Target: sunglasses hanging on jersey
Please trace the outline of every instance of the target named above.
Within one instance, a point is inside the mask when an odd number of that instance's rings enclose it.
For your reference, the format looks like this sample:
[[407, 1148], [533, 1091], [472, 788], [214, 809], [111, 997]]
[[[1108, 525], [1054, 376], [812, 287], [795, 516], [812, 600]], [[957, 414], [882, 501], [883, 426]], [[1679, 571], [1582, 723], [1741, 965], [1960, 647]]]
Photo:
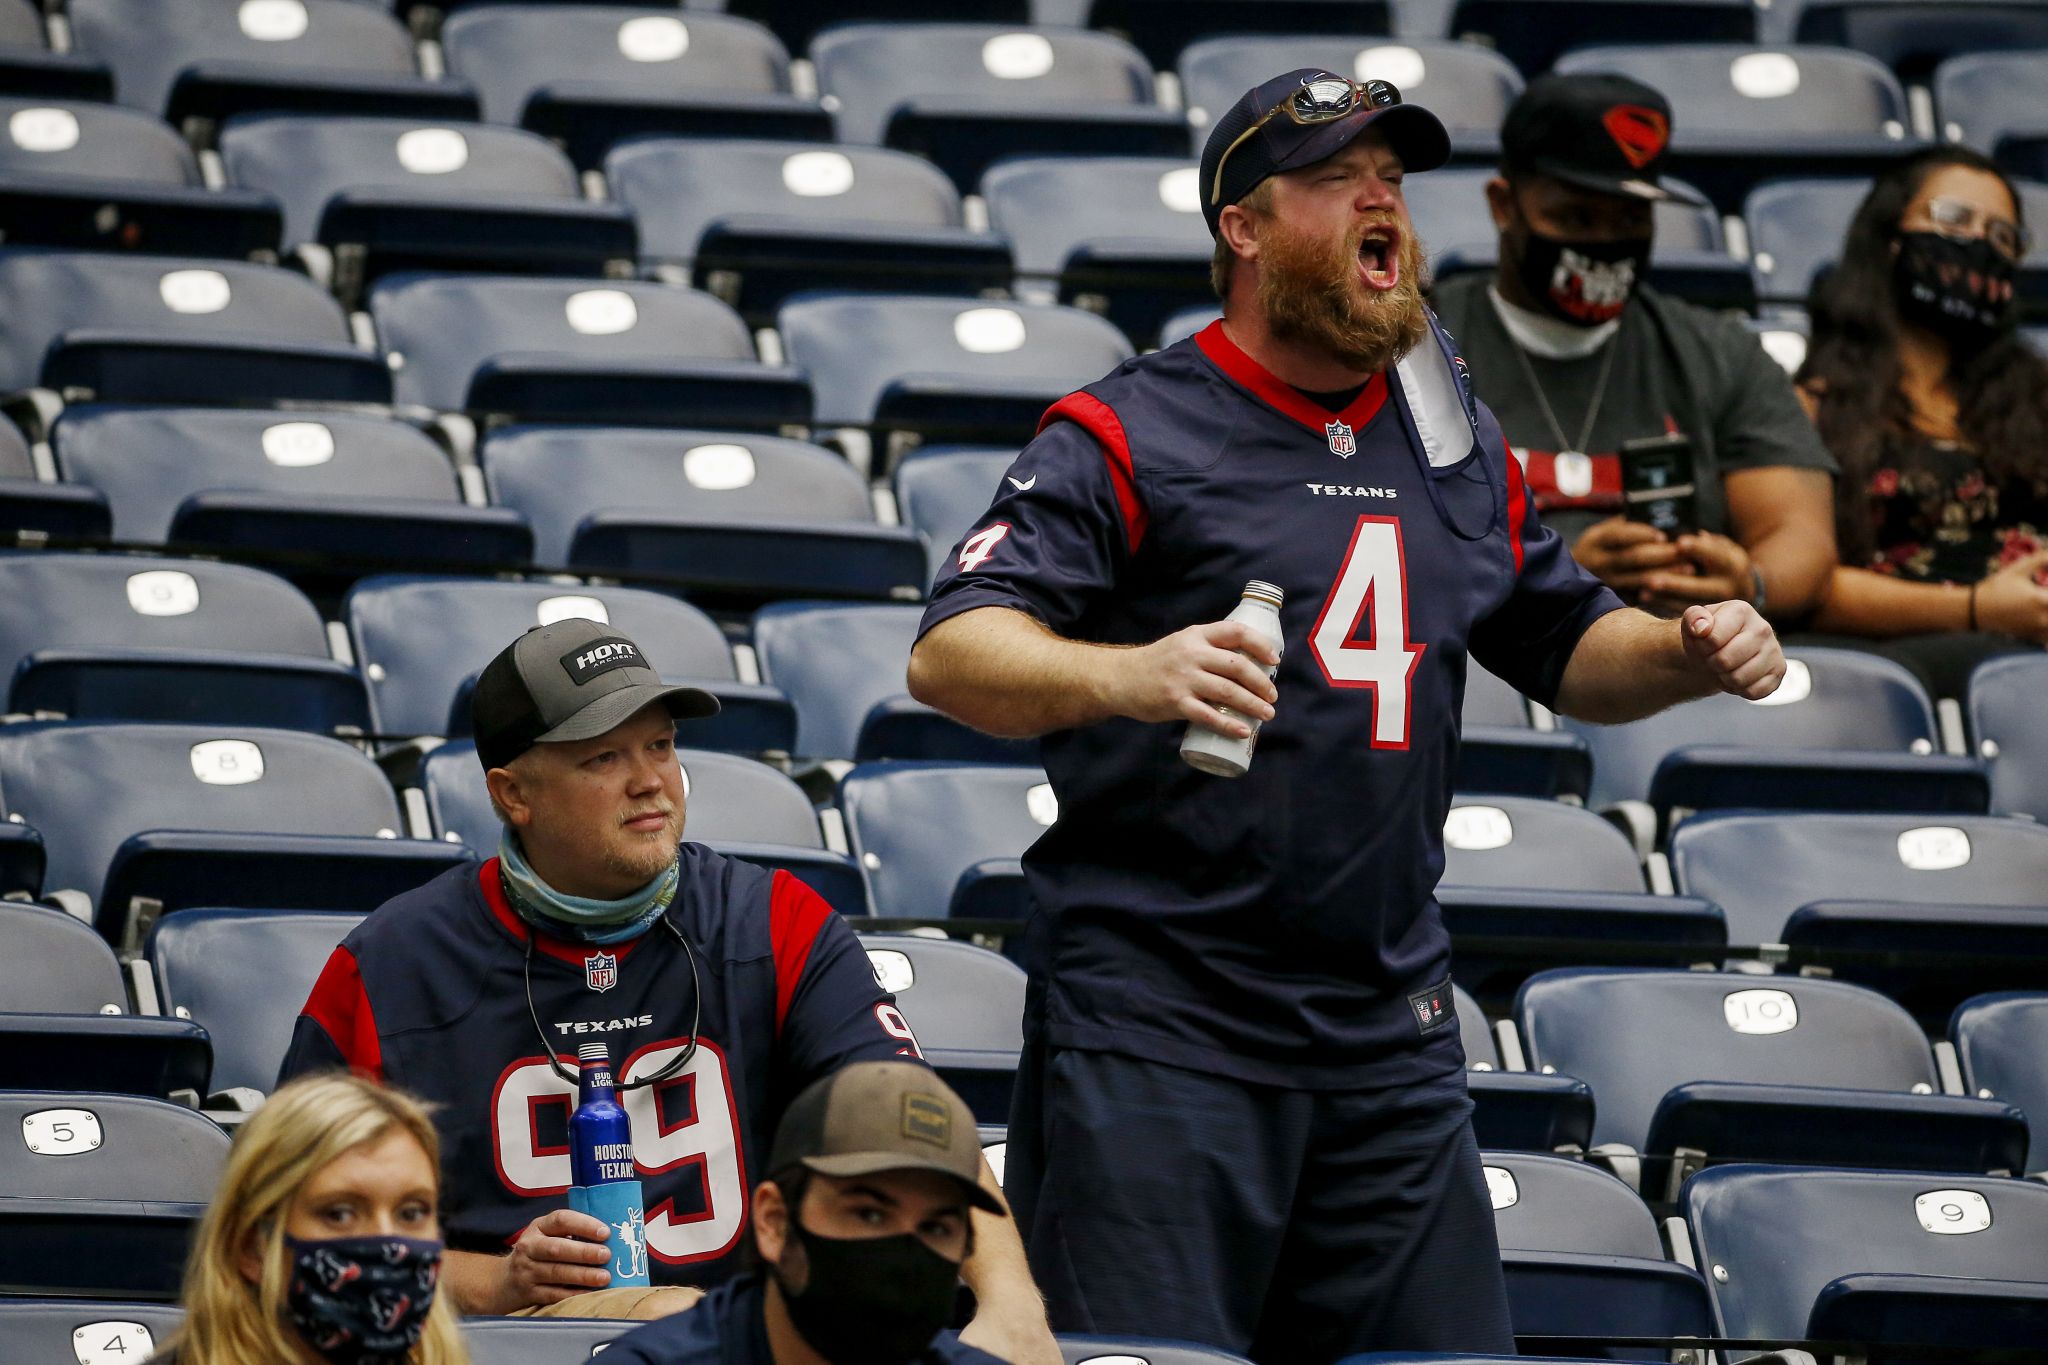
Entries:
[[[694, 952], [681, 930], [664, 913], [659, 920], [683, 947], [692, 974], [693, 1014], [688, 1043], [676, 1058], [652, 1074], [632, 1081], [625, 1080], [622, 1067], [615, 1073], [617, 1089], [623, 1092], [653, 1086], [678, 1074], [686, 1067], [698, 1049], [702, 1002], [701, 987]], [[572, 1086], [578, 1085], [580, 1078], [578, 1072], [563, 1065], [557, 1057], [538, 1018], [531, 987], [531, 966], [536, 935], [530, 928], [526, 938], [523, 966], [523, 978], [530, 1021], [550, 1067], [557, 1076]]]
[[1271, 120], [1284, 113], [1295, 124], [1307, 127], [1336, 121], [1362, 109], [1392, 107], [1402, 104], [1402, 97], [1397, 87], [1389, 82], [1377, 79], [1359, 82], [1333, 76], [1306, 84], [1270, 109], [1234, 140], [1219, 156], [1211, 187], [1210, 204], [1220, 203], [1224, 169], [1231, 155]]

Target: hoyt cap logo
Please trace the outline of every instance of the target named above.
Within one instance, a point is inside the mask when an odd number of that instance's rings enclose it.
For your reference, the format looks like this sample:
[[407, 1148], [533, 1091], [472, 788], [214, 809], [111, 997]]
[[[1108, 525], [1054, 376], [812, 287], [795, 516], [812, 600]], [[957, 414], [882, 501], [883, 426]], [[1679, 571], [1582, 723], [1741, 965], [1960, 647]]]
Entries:
[[590, 643], [562, 656], [561, 663], [573, 683], [580, 686], [605, 673], [621, 667], [645, 666], [639, 651], [632, 642], [622, 637], [608, 637]]

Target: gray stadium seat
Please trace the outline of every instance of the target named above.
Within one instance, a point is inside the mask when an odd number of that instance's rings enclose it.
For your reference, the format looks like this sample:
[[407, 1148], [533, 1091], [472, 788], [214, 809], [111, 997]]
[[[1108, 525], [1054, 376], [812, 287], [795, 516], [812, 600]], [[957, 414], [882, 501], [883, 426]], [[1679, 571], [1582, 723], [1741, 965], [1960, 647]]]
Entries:
[[2031, 1135], [2029, 1167], [2036, 1171], [2048, 1170], [2048, 992], [2000, 992], [1975, 996], [1961, 1003], [1950, 1020], [1947, 1033], [1956, 1050], [1966, 1094], [2013, 1104], [2027, 1115]]
[[1799, 42], [1840, 45], [1870, 54], [1909, 80], [1923, 79], [1942, 59], [1963, 53], [2005, 51], [2048, 47], [2048, 7], [2035, 0], [1796, 0], [1781, 11], [1774, 22], [1788, 28]]
[[[938, 920], [956, 913], [969, 918], [1014, 918], [1021, 924], [1025, 894], [1017, 861], [1057, 818], [1057, 800], [1042, 771], [1034, 766], [919, 762], [886, 762], [858, 765], [841, 780], [838, 801], [845, 818], [850, 849], [866, 873], [876, 914], [884, 918]], [[1007, 883], [1004, 914], [979, 907], [970, 897], [998, 895], [991, 882]]]
[[1943, 61], [1933, 74], [1933, 86], [1938, 124], [1945, 139], [1964, 143], [1988, 155], [1996, 155], [2008, 134], [2038, 134], [2048, 129], [2048, 95], [2031, 76], [2039, 70], [2040, 55], [2033, 51], [1984, 51], [1959, 56]]
[[1478, 40], [1510, 59], [1525, 75], [1534, 76], [1550, 69], [1562, 54], [1597, 43], [1749, 43], [1757, 38], [1758, 20], [1753, 0], [1455, 0], [1447, 27], [1453, 37]]
[[1979, 754], [1990, 767], [1993, 811], [2026, 815], [2048, 823], [2048, 739], [2039, 723], [2039, 705], [2048, 684], [2048, 661], [2029, 654], [2019, 654], [1981, 664], [1971, 675], [1966, 702], [1970, 732]]
[[113, 97], [112, 75], [99, 60], [70, 52], [60, 53], [49, 50], [40, 7], [34, 0], [0, 0], [0, 91], [33, 99], [107, 101]]
[[1165, 1339], [1120, 1336], [1064, 1334], [1056, 1337], [1065, 1365], [1159, 1365], [1250, 1365], [1241, 1358], [1212, 1348]]
[[897, 935], [865, 934], [861, 939], [882, 988], [893, 993], [927, 1060], [961, 1096], [983, 1124], [1006, 1124], [1021, 1046], [1026, 979], [1024, 971], [1003, 955], [963, 942]]
[[146, 1360], [164, 1344], [182, 1320], [184, 1310], [172, 1303], [28, 1298], [0, 1299], [0, 1334], [24, 1360], [105, 1362]]
[[119, 962], [105, 942], [86, 924], [62, 911], [36, 905], [0, 905], [0, 1001], [8, 1011], [40, 1013], [127, 1014], [128, 993]]
[[899, 463], [894, 474], [894, 490], [901, 519], [924, 539], [928, 560], [928, 583], [952, 556], [957, 545], [991, 504], [1004, 473], [1017, 458], [1014, 448], [923, 447]]
[[1630, 841], [1613, 824], [1581, 808], [1528, 798], [1493, 796], [1455, 798], [1445, 825], [1444, 886], [1563, 891], [1638, 892], [1645, 890], [1641, 864]]
[[472, 1365], [572, 1365], [595, 1358], [606, 1344], [638, 1324], [592, 1319], [471, 1318], [463, 1319], [463, 1336]]
[[[1256, 45], [1268, 34], [1353, 35], [1395, 33], [1399, 0], [1267, 0], [1250, 7], [1224, 0], [1088, 0], [1088, 25], [1127, 36], [1159, 69], [1170, 69], [1192, 49], [1210, 43], [1235, 42]], [[1278, 72], [1319, 62], [1284, 60], [1266, 62], [1264, 72], [1240, 84], [1240, 92]]]

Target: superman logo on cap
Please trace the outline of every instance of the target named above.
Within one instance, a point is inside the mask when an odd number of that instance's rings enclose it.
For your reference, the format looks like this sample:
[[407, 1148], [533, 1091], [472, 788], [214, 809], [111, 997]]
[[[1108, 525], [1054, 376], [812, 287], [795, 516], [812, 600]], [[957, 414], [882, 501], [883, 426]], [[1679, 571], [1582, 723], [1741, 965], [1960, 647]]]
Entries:
[[1609, 108], [1602, 117], [1602, 124], [1631, 165], [1640, 170], [1661, 155], [1669, 139], [1669, 125], [1666, 116], [1656, 110], [1639, 105], [1622, 104]]

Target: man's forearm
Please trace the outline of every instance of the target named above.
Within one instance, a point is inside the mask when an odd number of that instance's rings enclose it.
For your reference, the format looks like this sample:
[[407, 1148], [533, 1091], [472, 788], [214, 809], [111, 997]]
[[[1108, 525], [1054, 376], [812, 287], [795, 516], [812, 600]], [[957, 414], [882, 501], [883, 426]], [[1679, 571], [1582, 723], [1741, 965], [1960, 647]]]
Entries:
[[503, 1303], [504, 1278], [502, 1256], [449, 1249], [443, 1252], [441, 1284], [461, 1312], [478, 1315], [501, 1315], [523, 1305]]
[[1808, 616], [1823, 600], [1835, 565], [1831, 540], [1819, 540], [1798, 528], [1787, 528], [1769, 534], [1750, 549], [1751, 559], [1766, 584], [1766, 600], [1760, 607], [1772, 621], [1798, 621]]
[[1119, 648], [1063, 640], [1025, 612], [1002, 607], [984, 607], [941, 622], [919, 641], [909, 661], [908, 684], [912, 696], [984, 732], [1010, 738], [1033, 738], [1052, 731], [1096, 723], [1117, 714], [1106, 685], [1109, 657]]
[[1679, 621], [1661, 619], [1630, 607], [1601, 616], [1585, 633], [1569, 661], [1556, 698], [1558, 711], [1576, 719], [1599, 724], [1618, 723], [1638, 719], [1718, 690], [1715, 681], [1687, 663]]
[[[974, 1252], [962, 1265], [961, 1276], [976, 1296], [976, 1317], [962, 1333], [963, 1340], [1011, 1362], [1058, 1361], [1059, 1353], [1047, 1323], [1043, 1300], [1031, 1276], [1019, 1230], [1013, 1219], [976, 1210], [972, 1215], [975, 1237]], [[1004, 1197], [999, 1183], [984, 1158], [979, 1183], [1001, 1201]]]

